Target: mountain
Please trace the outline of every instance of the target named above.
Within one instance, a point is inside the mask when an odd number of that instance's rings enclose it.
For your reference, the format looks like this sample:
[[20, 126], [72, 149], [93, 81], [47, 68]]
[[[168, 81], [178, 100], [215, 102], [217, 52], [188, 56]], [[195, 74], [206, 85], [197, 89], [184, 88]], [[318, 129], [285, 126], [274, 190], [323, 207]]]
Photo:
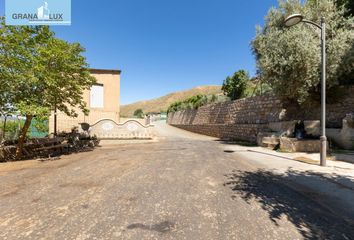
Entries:
[[144, 113], [153, 112], [160, 112], [167, 111], [167, 108], [173, 103], [177, 101], [181, 101], [193, 96], [200, 94], [208, 95], [215, 94], [222, 94], [221, 86], [217, 86], [202, 86], [193, 88], [188, 90], [175, 92], [161, 97], [149, 100], [136, 102], [131, 104], [121, 106], [121, 113], [120, 113], [122, 117], [132, 117], [135, 110], [142, 109]]

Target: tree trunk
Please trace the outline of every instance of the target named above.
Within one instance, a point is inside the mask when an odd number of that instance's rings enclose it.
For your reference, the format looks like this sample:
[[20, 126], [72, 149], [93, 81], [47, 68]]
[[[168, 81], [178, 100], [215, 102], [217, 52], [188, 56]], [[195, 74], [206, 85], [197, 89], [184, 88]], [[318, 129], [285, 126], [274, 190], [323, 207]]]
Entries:
[[16, 158], [20, 159], [23, 155], [23, 149], [27, 133], [30, 126], [31, 122], [33, 118], [33, 115], [26, 115], [26, 118], [25, 123], [21, 131], [20, 135], [18, 139], [18, 142], [16, 150]]
[[5, 140], [6, 126], [7, 116], [6, 114], [4, 118], [3, 133], [3, 135], [2, 138], [4, 142]]

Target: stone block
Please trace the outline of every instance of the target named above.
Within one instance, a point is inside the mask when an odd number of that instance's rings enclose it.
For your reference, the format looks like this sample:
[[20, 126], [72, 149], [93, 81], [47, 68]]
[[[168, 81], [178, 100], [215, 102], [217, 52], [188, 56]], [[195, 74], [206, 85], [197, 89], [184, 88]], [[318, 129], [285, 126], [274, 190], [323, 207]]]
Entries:
[[274, 132], [259, 132], [257, 135], [257, 144], [258, 146], [267, 147], [270, 145], [275, 145], [279, 144], [279, 134], [278, 134]]
[[272, 131], [277, 132], [281, 134], [285, 133], [287, 136], [291, 136], [294, 132], [295, 125], [295, 121], [283, 121], [281, 122], [272, 122], [268, 124], [268, 126]]
[[354, 150], [354, 126], [353, 128], [354, 120], [354, 114], [347, 114], [345, 118], [343, 120], [342, 129], [327, 129], [327, 134], [328, 138], [334, 142], [335, 144], [341, 148], [348, 150]]
[[285, 137], [281, 137], [280, 140], [280, 149], [284, 151], [291, 152], [301, 152], [316, 153], [320, 152], [320, 140], [306, 139], [289, 138]]
[[264, 144], [275, 146], [279, 144], [280, 143], [280, 139], [279, 136], [271, 135], [273, 136], [265, 137], [264, 137], [262, 141]]
[[304, 121], [305, 129], [307, 135], [311, 135], [315, 137], [317, 137], [321, 136], [321, 124], [319, 120], [312, 121], [306, 120], [308, 121]]

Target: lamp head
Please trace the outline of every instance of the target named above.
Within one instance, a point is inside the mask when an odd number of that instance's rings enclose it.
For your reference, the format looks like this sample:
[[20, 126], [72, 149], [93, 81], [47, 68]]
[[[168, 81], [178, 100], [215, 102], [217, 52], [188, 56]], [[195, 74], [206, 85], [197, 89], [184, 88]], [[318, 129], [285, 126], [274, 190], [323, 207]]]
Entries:
[[291, 27], [299, 23], [303, 20], [303, 16], [300, 14], [293, 14], [289, 16], [285, 19], [284, 23], [286, 27]]

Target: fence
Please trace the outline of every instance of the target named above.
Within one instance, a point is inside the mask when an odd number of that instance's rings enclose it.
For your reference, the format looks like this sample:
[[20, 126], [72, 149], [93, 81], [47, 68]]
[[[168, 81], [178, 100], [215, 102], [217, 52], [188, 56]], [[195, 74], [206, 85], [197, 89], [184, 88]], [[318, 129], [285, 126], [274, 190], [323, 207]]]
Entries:
[[[4, 141], [5, 140], [16, 140], [18, 137], [24, 124], [24, 119], [13, 118], [11, 119], [7, 119], [5, 125], [5, 121], [4, 119], [0, 119], [0, 142]], [[33, 138], [39, 138], [47, 136], [48, 134], [47, 125], [48, 127], [48, 121], [40, 122], [39, 122], [34, 119], [32, 122], [27, 134], [28, 137]], [[43, 129], [39, 130], [36, 126], [39, 124], [44, 125]]]

